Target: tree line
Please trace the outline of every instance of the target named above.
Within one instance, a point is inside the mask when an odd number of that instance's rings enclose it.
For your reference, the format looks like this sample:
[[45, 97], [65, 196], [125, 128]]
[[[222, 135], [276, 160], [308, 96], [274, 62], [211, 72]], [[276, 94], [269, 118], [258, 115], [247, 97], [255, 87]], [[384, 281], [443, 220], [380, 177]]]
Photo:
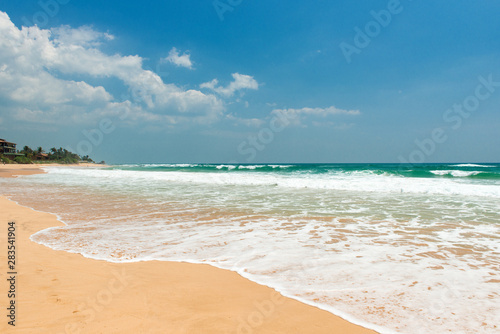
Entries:
[[19, 155], [13, 159], [13, 161], [6, 157], [0, 155], [0, 159], [5, 163], [11, 163], [13, 162], [23, 164], [29, 164], [35, 161], [40, 160], [46, 162], [50, 162], [66, 164], [73, 164], [81, 162], [95, 163], [88, 155], [84, 156], [80, 156], [63, 148], [57, 148], [53, 147], [47, 152], [41, 147], [36, 148], [38, 149], [33, 149], [28, 146], [24, 146], [22, 150], [17, 152], [24, 155]]

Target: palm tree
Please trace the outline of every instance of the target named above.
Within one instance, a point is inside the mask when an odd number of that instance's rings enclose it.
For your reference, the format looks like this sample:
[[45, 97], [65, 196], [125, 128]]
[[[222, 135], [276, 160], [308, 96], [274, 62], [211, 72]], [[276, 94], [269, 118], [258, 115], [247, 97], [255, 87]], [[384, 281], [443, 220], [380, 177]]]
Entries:
[[24, 146], [22, 151], [20, 152], [23, 153], [27, 158], [31, 159], [33, 157], [33, 153], [34, 153], [32, 149], [28, 146]]

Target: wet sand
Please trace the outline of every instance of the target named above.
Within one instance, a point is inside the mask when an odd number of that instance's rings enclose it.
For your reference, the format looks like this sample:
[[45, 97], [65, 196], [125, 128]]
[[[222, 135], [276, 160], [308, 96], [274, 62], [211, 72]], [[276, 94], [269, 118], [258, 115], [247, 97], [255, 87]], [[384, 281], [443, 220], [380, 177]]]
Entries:
[[[215, 333], [317, 333], [376, 333], [350, 323], [330, 313], [283, 296], [272, 289], [252, 282], [233, 272], [212, 267], [208, 265], [157, 261], [118, 264], [85, 258], [81, 255], [54, 250], [30, 241], [29, 237], [38, 231], [50, 227], [63, 225], [54, 215], [36, 211], [19, 205], [0, 196], [0, 244], [7, 245], [8, 222], [15, 222], [16, 267], [15, 284], [16, 296], [15, 327], [8, 325], [7, 310], [10, 300], [7, 295], [9, 284], [6, 277], [7, 251], [5, 246], [0, 253], [1, 270], [0, 275], [0, 301], [3, 311], [0, 333]], [[38, 165], [0, 165], [0, 176], [9, 177], [43, 172]]]

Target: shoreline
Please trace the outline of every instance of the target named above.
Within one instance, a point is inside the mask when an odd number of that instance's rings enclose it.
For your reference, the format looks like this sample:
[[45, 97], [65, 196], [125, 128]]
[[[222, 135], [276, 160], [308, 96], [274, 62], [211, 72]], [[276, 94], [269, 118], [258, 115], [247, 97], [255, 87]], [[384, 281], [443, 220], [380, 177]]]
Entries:
[[39, 163], [41, 164], [35, 163], [37, 164], [0, 164], [0, 177], [8, 178], [12, 178], [24, 175], [30, 175], [47, 173], [41, 167], [84, 167], [88, 168], [111, 167], [108, 165], [95, 164], [87, 163], [71, 164], [67, 164], [47, 163], [49, 164]]
[[[157, 261], [125, 263], [115, 263], [86, 258], [79, 254], [57, 251], [31, 241], [29, 236], [43, 229], [65, 225], [52, 214], [37, 211], [20, 205], [0, 195], [0, 220], [5, 231], [0, 233], [0, 240], [7, 242], [7, 223], [14, 220], [16, 224], [16, 243], [18, 266], [16, 303], [17, 307], [15, 330], [4, 320], [0, 326], [0, 332], [31, 333], [34, 327], [50, 333], [281, 333], [377, 333], [351, 323], [331, 313], [283, 296], [273, 289], [253, 282], [234, 272], [203, 264]], [[20, 175], [43, 173], [40, 168], [6, 168], [14, 165], [0, 166], [0, 176], [14, 177]], [[0, 295], [1, 305], [8, 305], [7, 292]], [[0, 290], [8, 291], [7, 280], [1, 279]], [[0, 261], [7, 264], [7, 252], [0, 253]]]

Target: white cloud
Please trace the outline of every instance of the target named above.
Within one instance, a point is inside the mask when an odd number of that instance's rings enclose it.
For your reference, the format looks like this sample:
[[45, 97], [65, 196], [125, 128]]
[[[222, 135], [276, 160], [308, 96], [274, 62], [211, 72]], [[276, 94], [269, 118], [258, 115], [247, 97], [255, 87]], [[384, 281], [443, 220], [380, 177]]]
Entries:
[[261, 119], [255, 118], [243, 118], [237, 117], [231, 114], [227, 114], [229, 115], [226, 115], [226, 119], [231, 121], [236, 125], [243, 125], [249, 127], [258, 127], [262, 126], [265, 122], [266, 121]]
[[286, 114], [295, 115], [312, 115], [324, 117], [331, 115], [338, 115], [342, 114], [347, 115], [359, 115], [361, 111], [357, 110], [348, 110], [340, 109], [333, 106], [326, 108], [309, 108], [307, 107], [299, 109], [276, 109], [272, 111], [279, 111]]
[[[107, 55], [97, 48], [100, 44], [113, 38], [111, 35], [95, 31], [90, 27], [86, 26], [75, 29], [65, 26], [48, 30], [39, 28], [35, 26], [18, 29], [10, 20], [7, 14], [0, 11], [0, 98], [10, 102], [12, 112], [17, 114], [18, 119], [38, 121], [43, 117], [45, 121], [62, 122], [91, 120], [105, 114], [115, 114], [118, 107], [122, 110], [127, 109], [145, 121], [164, 122], [170, 124], [177, 124], [181, 122], [212, 122], [220, 118], [224, 110], [224, 103], [214, 95], [205, 94], [197, 90], [185, 90], [171, 83], [164, 83], [158, 75], [142, 68], [142, 57], [136, 56]], [[70, 80], [76, 75], [90, 76], [95, 78], [112, 77], [120, 79], [128, 88], [128, 97], [119, 101], [102, 86], [94, 86], [84, 81]]]
[[215, 89], [218, 84], [218, 80], [217, 79], [213, 79], [213, 80], [209, 82], [203, 83], [200, 86], [200, 88], [206, 88], [211, 90], [215, 90]]
[[209, 89], [216, 92], [222, 96], [229, 97], [233, 96], [235, 92], [240, 90], [247, 89], [257, 90], [259, 86], [258, 82], [251, 76], [237, 73], [233, 73], [232, 76], [234, 80], [226, 87], [218, 86], [219, 83], [217, 79], [213, 79], [212, 81], [201, 84], [199, 88], [204, 88]]
[[170, 50], [168, 57], [164, 58], [164, 61], [166, 61], [174, 64], [179, 67], [184, 67], [189, 69], [193, 69], [193, 64], [190, 58], [190, 54], [187, 52], [185, 52], [181, 55], [179, 55], [179, 52], [175, 47]]
[[112, 100], [112, 96], [101, 86], [95, 87], [81, 81], [80, 82], [56, 79], [47, 72], [41, 72], [34, 76], [18, 73], [14, 71], [5, 71], [0, 73], [0, 82], [6, 86], [1, 89], [2, 93], [9, 97], [11, 101], [26, 105], [33, 104], [41, 107], [59, 104], [65, 104], [84, 105], [90, 102], [95, 103], [105, 103]]
[[[358, 110], [350, 110], [340, 109], [332, 106], [325, 108], [308, 108], [308, 107], [297, 109], [290, 108], [288, 109], [274, 109], [271, 113], [272, 116], [276, 116], [285, 117], [289, 121], [290, 125], [300, 126], [305, 127], [308, 119], [313, 118], [319, 118], [317, 117], [326, 118], [332, 116], [343, 115], [352, 116], [356, 116], [362, 113]], [[311, 125], [317, 126], [320, 124], [325, 124], [325, 121], [320, 122], [312, 120]], [[334, 122], [326, 122], [326, 124], [334, 125]]]
[[78, 45], [86, 47], [93, 46], [93, 47], [101, 45], [103, 41], [113, 40], [114, 36], [110, 34], [106, 33], [99, 32], [94, 30], [89, 26], [83, 26], [77, 29], [74, 29], [67, 25], [62, 26], [51, 29], [53, 39], [56, 44], [74, 45]]

